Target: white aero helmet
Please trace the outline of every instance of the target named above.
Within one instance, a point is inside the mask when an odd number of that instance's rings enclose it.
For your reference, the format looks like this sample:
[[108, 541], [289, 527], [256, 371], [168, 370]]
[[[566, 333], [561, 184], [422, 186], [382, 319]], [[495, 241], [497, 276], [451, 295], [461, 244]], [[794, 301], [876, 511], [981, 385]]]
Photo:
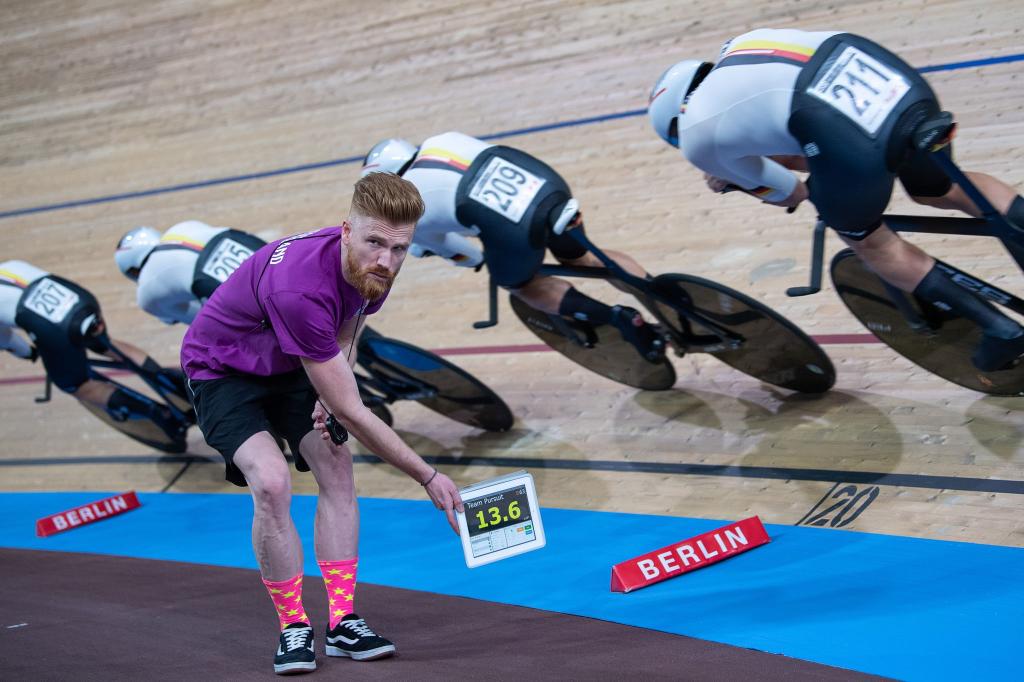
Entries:
[[361, 177], [373, 172], [389, 172], [400, 175], [406, 170], [418, 152], [418, 148], [406, 140], [395, 138], [390, 138], [381, 141], [374, 145], [364, 158], [361, 173]]
[[150, 254], [153, 248], [159, 244], [162, 234], [154, 228], [142, 226], [134, 228], [125, 234], [118, 242], [115, 254], [115, 260], [121, 272], [131, 280], [136, 281], [143, 264]]
[[648, 114], [655, 132], [664, 140], [675, 147], [679, 147], [678, 132], [678, 118], [685, 110], [685, 103], [688, 96], [712, 69], [714, 65], [700, 60], [683, 60], [669, 67], [660, 77], [650, 92], [648, 106]]

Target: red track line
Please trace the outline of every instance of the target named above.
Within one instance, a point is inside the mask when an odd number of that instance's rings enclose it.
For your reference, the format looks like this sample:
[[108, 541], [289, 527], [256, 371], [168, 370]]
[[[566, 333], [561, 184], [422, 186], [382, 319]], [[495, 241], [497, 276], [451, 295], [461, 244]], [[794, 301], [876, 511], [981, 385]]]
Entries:
[[495, 346], [478, 346], [445, 348], [435, 349], [431, 351], [441, 356], [450, 355], [494, 354], [509, 353], [532, 352], [542, 352], [553, 351], [550, 347], [545, 344], [523, 344], [521, 345]]
[[[432, 352], [442, 356], [492, 354], [538, 352], [548, 352], [552, 350], [549, 346], [542, 344], [521, 344], [502, 346], [475, 346], [432, 349]], [[872, 343], [878, 343], [877, 338], [871, 334], [825, 334], [811, 337], [818, 343], [822, 345], [830, 345]], [[24, 376], [0, 379], [0, 386], [15, 385], [33, 383], [41, 383], [45, 380], [45, 376]], [[129, 374], [125, 371], [120, 371], [115, 374]]]

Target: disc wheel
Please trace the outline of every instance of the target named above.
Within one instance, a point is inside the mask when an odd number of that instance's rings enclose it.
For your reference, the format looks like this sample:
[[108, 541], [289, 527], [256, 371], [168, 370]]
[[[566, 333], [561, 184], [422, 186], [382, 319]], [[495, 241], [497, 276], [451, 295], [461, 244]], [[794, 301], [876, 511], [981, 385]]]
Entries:
[[161, 451], [171, 453], [182, 453], [186, 451], [187, 446], [185, 433], [188, 425], [182, 425], [180, 432], [174, 435], [169, 434], [151, 418], [133, 415], [124, 421], [117, 421], [104, 409], [85, 402], [80, 403], [102, 421], [118, 431], [138, 442]]
[[746, 295], [718, 283], [698, 277], [679, 274], [665, 274], [655, 278], [653, 284], [656, 292], [666, 299], [677, 303], [670, 305], [648, 299], [654, 305], [660, 321], [683, 335], [712, 335], [715, 331], [689, 321], [680, 311], [693, 310], [710, 321], [741, 337], [744, 343], [738, 348], [710, 352], [714, 357], [742, 372], [767, 383], [798, 392], [816, 394], [829, 390], [835, 383], [835, 370], [829, 358], [819, 345], [794, 324], [767, 306]]
[[480, 381], [457, 366], [430, 352], [404, 342], [376, 335], [368, 338], [364, 335], [360, 345], [360, 363], [366, 371], [385, 381], [392, 383], [400, 395], [409, 377], [435, 390], [434, 396], [415, 398], [420, 404], [458, 422], [489, 431], [506, 431], [514, 424], [514, 417], [504, 401]]
[[982, 332], [974, 323], [919, 298], [886, 286], [882, 279], [867, 268], [851, 249], [845, 249], [836, 254], [831, 263], [831, 275], [836, 291], [851, 313], [882, 342], [915, 364], [955, 384], [987, 394], [1009, 396], [1024, 395], [1024, 363], [1005, 371], [981, 372], [969, 360], [976, 344], [981, 340]]
[[551, 315], [535, 309], [517, 297], [509, 296], [513, 310], [525, 325], [551, 348], [576, 363], [604, 377], [623, 384], [646, 390], [667, 390], [676, 383], [676, 373], [669, 361], [663, 357], [658, 363], [652, 363], [642, 358], [635, 347], [623, 339], [619, 330], [610, 325], [589, 325], [563, 316], [562, 320], [582, 338], [590, 337], [591, 347], [581, 345], [566, 335], [553, 323]]

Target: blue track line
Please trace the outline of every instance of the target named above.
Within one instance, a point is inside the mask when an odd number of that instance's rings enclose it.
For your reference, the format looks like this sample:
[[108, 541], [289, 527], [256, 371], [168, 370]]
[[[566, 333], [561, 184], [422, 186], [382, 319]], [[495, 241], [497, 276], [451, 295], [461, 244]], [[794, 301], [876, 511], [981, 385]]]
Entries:
[[[360, 162], [364, 156], [359, 155], [259, 172], [245, 174], [99, 197], [4, 211], [0, 212], [0, 220], [7, 218], [105, 203], [110, 203], [163, 194], [183, 191], [308, 171]], [[575, 127], [640, 116], [646, 114], [646, 109], [637, 109], [628, 111], [557, 122], [477, 136], [483, 140], [494, 140], [564, 128]], [[920, 73], [957, 70], [1024, 61], [1024, 53], [1011, 55], [928, 66], [919, 69]]]

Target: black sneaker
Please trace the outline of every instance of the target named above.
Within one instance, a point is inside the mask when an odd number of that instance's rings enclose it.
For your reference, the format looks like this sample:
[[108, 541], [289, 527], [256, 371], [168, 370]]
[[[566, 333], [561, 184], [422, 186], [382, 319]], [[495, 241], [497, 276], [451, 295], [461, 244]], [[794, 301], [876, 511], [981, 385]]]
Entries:
[[348, 657], [360, 661], [377, 659], [393, 655], [396, 649], [393, 643], [373, 632], [361, 617], [355, 614], [349, 614], [342, 619], [335, 628], [327, 630], [326, 647], [327, 656]]
[[316, 669], [314, 646], [314, 634], [311, 626], [302, 622], [290, 624], [280, 635], [280, 642], [274, 660], [274, 669], [276, 674], [294, 674], [312, 671]]
[[618, 328], [624, 340], [633, 345], [646, 360], [653, 363], [659, 362], [664, 354], [664, 341], [656, 329], [645, 322], [641, 314], [635, 309], [624, 306], [613, 306], [612, 311], [612, 325]]
[[1003, 339], [985, 334], [976, 347], [971, 359], [973, 364], [981, 371], [988, 372], [1010, 369], [1024, 359], [1024, 333], [1009, 339]]

